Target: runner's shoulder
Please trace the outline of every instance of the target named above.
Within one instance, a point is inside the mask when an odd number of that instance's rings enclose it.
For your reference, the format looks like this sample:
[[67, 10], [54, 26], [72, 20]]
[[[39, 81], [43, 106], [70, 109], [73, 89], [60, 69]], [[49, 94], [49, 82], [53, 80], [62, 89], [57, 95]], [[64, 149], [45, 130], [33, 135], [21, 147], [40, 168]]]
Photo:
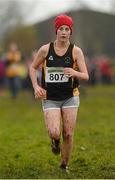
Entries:
[[81, 54], [83, 53], [82, 49], [79, 47], [75, 45], [74, 44], [74, 48], [73, 51], [74, 55], [76, 58]]
[[44, 55], [46, 57], [48, 53], [50, 44], [49, 42], [48, 44], [46, 44], [42, 46], [41, 46], [40, 50], [41, 48], [41, 51]]
[[75, 50], [78, 54], [79, 53], [83, 50], [78, 46], [74, 45], [74, 52]]

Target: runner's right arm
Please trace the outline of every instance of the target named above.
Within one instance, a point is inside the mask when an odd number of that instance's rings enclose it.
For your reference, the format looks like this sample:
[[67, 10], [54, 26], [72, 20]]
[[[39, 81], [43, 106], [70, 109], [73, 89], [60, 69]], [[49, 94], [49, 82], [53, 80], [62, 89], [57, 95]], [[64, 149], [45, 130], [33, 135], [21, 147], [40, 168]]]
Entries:
[[32, 83], [34, 90], [34, 94], [36, 99], [39, 98], [44, 98], [46, 94], [46, 90], [41, 87], [39, 86], [41, 85], [38, 85], [36, 74], [36, 70], [41, 63], [43, 63], [43, 60], [44, 62], [46, 55], [47, 57], [48, 49], [48, 45], [45, 45], [41, 47], [38, 51], [30, 67], [29, 72]]

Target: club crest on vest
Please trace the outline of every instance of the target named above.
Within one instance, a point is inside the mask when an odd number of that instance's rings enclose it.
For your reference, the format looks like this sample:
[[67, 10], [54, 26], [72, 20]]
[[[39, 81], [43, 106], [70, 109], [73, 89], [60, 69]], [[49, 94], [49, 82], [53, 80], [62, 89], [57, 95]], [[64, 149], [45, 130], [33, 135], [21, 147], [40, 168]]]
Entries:
[[69, 57], [65, 57], [65, 59], [64, 59], [67, 66], [69, 66], [71, 62], [71, 58]]

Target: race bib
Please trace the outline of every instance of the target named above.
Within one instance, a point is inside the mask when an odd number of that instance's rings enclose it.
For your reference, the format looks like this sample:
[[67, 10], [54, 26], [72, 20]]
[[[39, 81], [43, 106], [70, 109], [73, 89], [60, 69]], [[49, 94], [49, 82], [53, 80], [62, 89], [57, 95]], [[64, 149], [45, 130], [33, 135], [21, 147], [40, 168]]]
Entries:
[[46, 67], [46, 82], [49, 83], [59, 83], [68, 82], [69, 78], [66, 76], [65, 75], [63, 71], [65, 69], [62, 67]]

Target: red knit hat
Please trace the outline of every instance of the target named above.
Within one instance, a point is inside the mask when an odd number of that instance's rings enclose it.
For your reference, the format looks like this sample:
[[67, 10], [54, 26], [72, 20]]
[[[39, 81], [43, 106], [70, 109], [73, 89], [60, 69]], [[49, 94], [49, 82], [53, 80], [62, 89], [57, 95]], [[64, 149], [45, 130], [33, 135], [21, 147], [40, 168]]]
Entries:
[[69, 26], [69, 27], [71, 31], [71, 35], [72, 33], [72, 31], [73, 21], [71, 17], [63, 14], [60, 15], [55, 18], [54, 25], [56, 30], [56, 34], [58, 29], [58, 28], [63, 25], [65, 25]]

